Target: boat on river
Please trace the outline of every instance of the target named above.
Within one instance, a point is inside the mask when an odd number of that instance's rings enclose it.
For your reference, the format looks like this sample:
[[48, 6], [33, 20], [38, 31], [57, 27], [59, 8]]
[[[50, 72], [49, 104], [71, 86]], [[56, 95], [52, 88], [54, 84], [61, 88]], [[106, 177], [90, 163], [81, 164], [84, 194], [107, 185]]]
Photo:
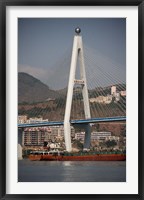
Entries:
[[116, 152], [71, 152], [53, 151], [31, 151], [29, 157], [30, 160], [33, 161], [125, 161], [126, 159], [126, 154], [123, 152], [118, 151]]

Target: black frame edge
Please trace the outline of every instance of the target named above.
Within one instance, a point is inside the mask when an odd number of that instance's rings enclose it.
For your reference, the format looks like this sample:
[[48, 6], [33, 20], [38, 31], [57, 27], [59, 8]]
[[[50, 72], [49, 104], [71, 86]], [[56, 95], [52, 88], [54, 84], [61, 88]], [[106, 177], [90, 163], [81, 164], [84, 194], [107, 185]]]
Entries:
[[[144, 21], [144, 0], [100, 0], [92, 1], [94, 0], [86, 1], [81, 1], [71, 0], [68, 2], [64, 1], [60, 2], [59, 0], [29, 0], [31, 1], [25, 0], [2, 0], [0, 3], [0, 42], [1, 46], [0, 51], [0, 106], [0, 118], [1, 122], [0, 131], [0, 161], [0, 199], [42, 199], [78, 199], [76, 198], [90, 199], [88, 198], [94, 199], [109, 200], [113, 199], [142, 200], [144, 199], [144, 185], [143, 181], [144, 177], [143, 171], [144, 167], [144, 161], [143, 156], [144, 148], [142, 144], [144, 140], [143, 131], [144, 130], [143, 126], [143, 121], [144, 105], [143, 107], [144, 96], [143, 87], [144, 81], [143, 77], [144, 71], [143, 67], [144, 63]], [[138, 66], [139, 64], [138, 76], [139, 74], [139, 80], [138, 84], [139, 86], [138, 90], [139, 96], [138, 116], [139, 120], [138, 122], [139, 128], [138, 126], [139, 132], [139, 139], [138, 143], [139, 149], [138, 148], [139, 153], [138, 157], [139, 161], [139, 194], [137, 195], [78, 195], [74, 194], [67, 195], [61, 194], [63, 195], [35, 195], [37, 194], [29, 195], [28, 194], [22, 195], [18, 195], [12, 194], [10, 195], [6, 194], [6, 6], [27, 6], [33, 6], [54, 5], [61, 6], [65, 5], [70, 6], [88, 6], [92, 5], [99, 6], [109, 6], [113, 5], [118, 6], [139, 6], [139, 19], [138, 23], [139, 27], [139, 53], [138, 57], [139, 61]]]
[[140, 3], [144, 0], [88, 0], [90, 1], [84, 0], [68, 0], [70, 1], [64, 0], [1, 0], [8, 6], [44, 6], [48, 5], [48, 6], [52, 5], [61, 6], [94, 6], [136, 6], [140, 5]]
[[144, 147], [143, 143], [144, 141], [144, 134], [143, 136], [144, 128], [143, 120], [144, 110], [144, 103], [143, 105], [144, 99], [144, 94], [143, 90], [144, 80], [143, 76], [144, 74], [144, 37], [144, 1], [139, 5], [139, 9], [138, 18], [139, 18], [138, 25], [139, 34], [138, 35], [138, 64], [139, 68], [138, 75], [139, 80], [138, 81], [138, 99], [139, 97], [138, 103], [139, 101], [138, 109], [139, 113], [138, 118], [138, 130], [139, 134], [138, 143], [139, 150], [138, 148], [139, 153], [138, 157], [139, 161], [139, 167], [138, 165], [139, 175], [139, 192], [141, 199], [144, 199], [144, 161], [143, 157]]

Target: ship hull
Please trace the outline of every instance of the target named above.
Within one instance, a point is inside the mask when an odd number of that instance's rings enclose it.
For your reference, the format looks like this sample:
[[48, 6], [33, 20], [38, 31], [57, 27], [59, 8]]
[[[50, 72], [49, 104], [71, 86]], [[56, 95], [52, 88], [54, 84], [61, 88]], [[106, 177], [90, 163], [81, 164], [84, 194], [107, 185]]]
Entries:
[[61, 155], [30, 155], [29, 158], [30, 160], [35, 161], [45, 161], [43, 160], [48, 161], [122, 161], [126, 160], [126, 155], [124, 154], [98, 154], [96, 155], [81, 155], [77, 156], [73, 155], [74, 156], [67, 155], [69, 156], [63, 155], [65, 156]]

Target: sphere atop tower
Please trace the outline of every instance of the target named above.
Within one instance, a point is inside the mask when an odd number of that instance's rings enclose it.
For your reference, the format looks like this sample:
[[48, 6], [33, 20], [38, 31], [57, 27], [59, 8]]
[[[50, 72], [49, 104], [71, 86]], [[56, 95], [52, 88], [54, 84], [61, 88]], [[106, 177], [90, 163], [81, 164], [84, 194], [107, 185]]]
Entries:
[[78, 27], [76, 28], [75, 29], [76, 34], [79, 34], [81, 31], [82, 30]]

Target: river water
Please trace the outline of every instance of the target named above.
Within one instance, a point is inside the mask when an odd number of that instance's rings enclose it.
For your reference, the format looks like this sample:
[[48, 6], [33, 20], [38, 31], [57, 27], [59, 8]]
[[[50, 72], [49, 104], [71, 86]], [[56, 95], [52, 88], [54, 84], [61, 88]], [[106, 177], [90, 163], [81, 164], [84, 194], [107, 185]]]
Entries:
[[27, 159], [23, 159], [18, 161], [18, 182], [125, 182], [126, 180], [126, 162], [124, 161], [31, 161]]

